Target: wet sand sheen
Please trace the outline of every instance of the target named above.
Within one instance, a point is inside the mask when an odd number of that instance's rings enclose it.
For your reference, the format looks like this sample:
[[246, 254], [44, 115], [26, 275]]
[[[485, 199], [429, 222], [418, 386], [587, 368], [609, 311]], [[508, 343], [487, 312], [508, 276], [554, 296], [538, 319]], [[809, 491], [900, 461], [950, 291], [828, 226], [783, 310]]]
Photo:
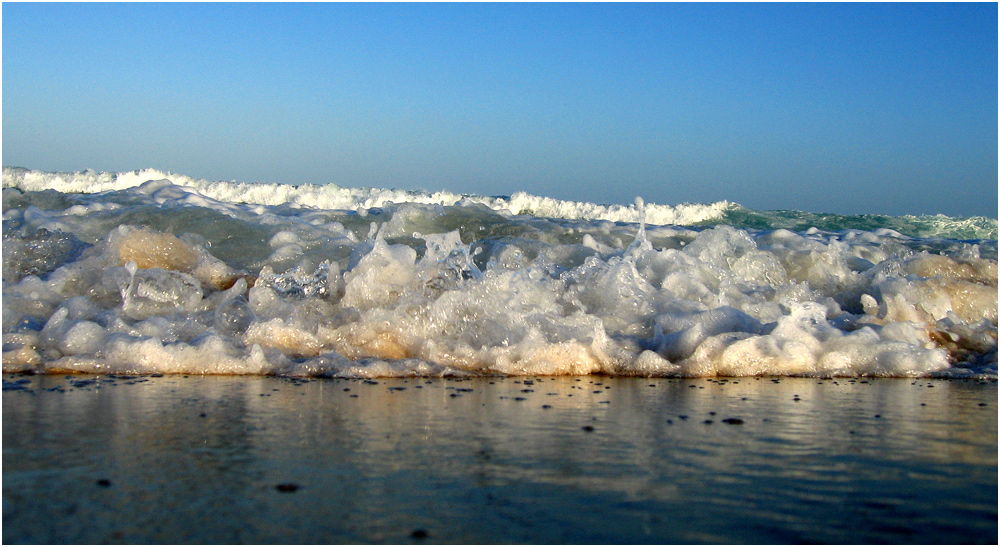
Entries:
[[597, 543], [786, 542], [994, 543], [997, 536], [997, 381], [918, 379], [674, 379], [570, 377], [442, 379], [314, 380], [262, 377], [3, 376], [3, 542], [8, 543], [236, 543]]

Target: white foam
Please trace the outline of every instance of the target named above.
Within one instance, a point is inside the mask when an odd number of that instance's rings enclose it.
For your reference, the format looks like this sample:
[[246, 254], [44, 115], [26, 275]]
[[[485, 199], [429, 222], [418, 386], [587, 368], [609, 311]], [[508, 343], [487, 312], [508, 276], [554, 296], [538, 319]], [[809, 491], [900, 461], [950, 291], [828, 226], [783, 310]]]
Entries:
[[[61, 192], [94, 193], [128, 189], [146, 185], [141, 191], [151, 194], [163, 188], [163, 181], [195, 190], [200, 195], [223, 202], [268, 205], [286, 205], [341, 210], [365, 210], [384, 207], [389, 204], [410, 203], [451, 206], [460, 203], [479, 204], [500, 212], [566, 219], [605, 220], [615, 222], [639, 222], [639, 212], [636, 206], [608, 205], [561, 200], [518, 192], [509, 197], [492, 197], [457, 194], [445, 191], [425, 192], [377, 188], [346, 188], [331, 184], [292, 185], [273, 183], [251, 183], [207, 181], [152, 169], [116, 173], [88, 171], [73, 173], [51, 173], [3, 168], [3, 187], [18, 188], [24, 191], [56, 190]], [[723, 201], [708, 205], [688, 204], [675, 206], [646, 204], [646, 221], [652, 224], [692, 225], [718, 218], [735, 204]]]
[[[117, 193], [25, 196], [4, 191], [3, 370], [379, 376], [488, 374], [767, 375], [997, 376], [997, 266], [995, 244], [913, 240], [893, 231], [755, 231], [723, 226], [702, 230], [657, 224], [688, 219], [693, 210], [657, 208], [638, 199], [634, 206], [594, 206], [523, 195], [482, 199], [376, 190], [207, 183], [158, 172], [62, 175], [4, 170], [4, 182], [26, 190], [48, 187]], [[517, 214], [529, 211], [548, 217], [573, 216], [570, 221]], [[428, 202], [388, 204], [415, 196]], [[610, 220], [629, 216], [640, 225]], [[240, 199], [224, 193], [241, 187]]]

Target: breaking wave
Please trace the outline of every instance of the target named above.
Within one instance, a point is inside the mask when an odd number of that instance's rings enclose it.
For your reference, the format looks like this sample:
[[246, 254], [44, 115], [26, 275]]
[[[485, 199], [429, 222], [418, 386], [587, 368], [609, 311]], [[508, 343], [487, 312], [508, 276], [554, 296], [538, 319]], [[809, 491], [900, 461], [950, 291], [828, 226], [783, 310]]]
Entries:
[[157, 171], [55, 173], [3, 168], [3, 370], [41, 372], [268, 374], [299, 376], [522, 375], [591, 374], [662, 376], [838, 375], [997, 377], [997, 220], [980, 218], [855, 216], [753, 211], [729, 202], [701, 205], [600, 205], [519, 194], [497, 197], [329, 186], [210, 182]]

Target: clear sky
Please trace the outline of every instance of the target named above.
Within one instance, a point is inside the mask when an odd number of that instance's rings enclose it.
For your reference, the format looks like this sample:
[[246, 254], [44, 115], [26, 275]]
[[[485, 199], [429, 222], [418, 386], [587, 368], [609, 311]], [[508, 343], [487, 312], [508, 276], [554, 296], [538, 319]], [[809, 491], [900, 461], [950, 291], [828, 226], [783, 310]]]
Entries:
[[391, 187], [506, 196], [520, 190], [555, 198], [629, 204], [637, 194], [655, 203], [734, 201], [753, 208], [845, 213], [997, 215], [998, 163], [998, 4], [32, 4], [2, 4], [3, 164], [51, 171], [160, 169], [204, 179]]

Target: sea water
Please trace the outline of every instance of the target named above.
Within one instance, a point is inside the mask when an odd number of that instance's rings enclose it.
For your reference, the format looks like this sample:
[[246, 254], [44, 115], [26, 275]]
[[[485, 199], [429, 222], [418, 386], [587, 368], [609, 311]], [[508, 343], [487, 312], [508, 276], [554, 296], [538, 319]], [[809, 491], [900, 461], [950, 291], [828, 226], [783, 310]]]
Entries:
[[521, 194], [497, 197], [316, 185], [255, 184], [205, 181], [158, 171], [53, 173], [3, 168], [3, 372], [177, 373], [347, 377], [528, 375], [715, 376], [927, 376], [997, 378], [997, 219], [983, 218], [856, 216], [754, 211], [732, 203], [596, 205]]
[[997, 544], [997, 384], [996, 380], [909, 378], [651, 378], [588, 376], [338, 379], [253, 376], [3, 375], [3, 543], [8, 544], [648, 544]]

